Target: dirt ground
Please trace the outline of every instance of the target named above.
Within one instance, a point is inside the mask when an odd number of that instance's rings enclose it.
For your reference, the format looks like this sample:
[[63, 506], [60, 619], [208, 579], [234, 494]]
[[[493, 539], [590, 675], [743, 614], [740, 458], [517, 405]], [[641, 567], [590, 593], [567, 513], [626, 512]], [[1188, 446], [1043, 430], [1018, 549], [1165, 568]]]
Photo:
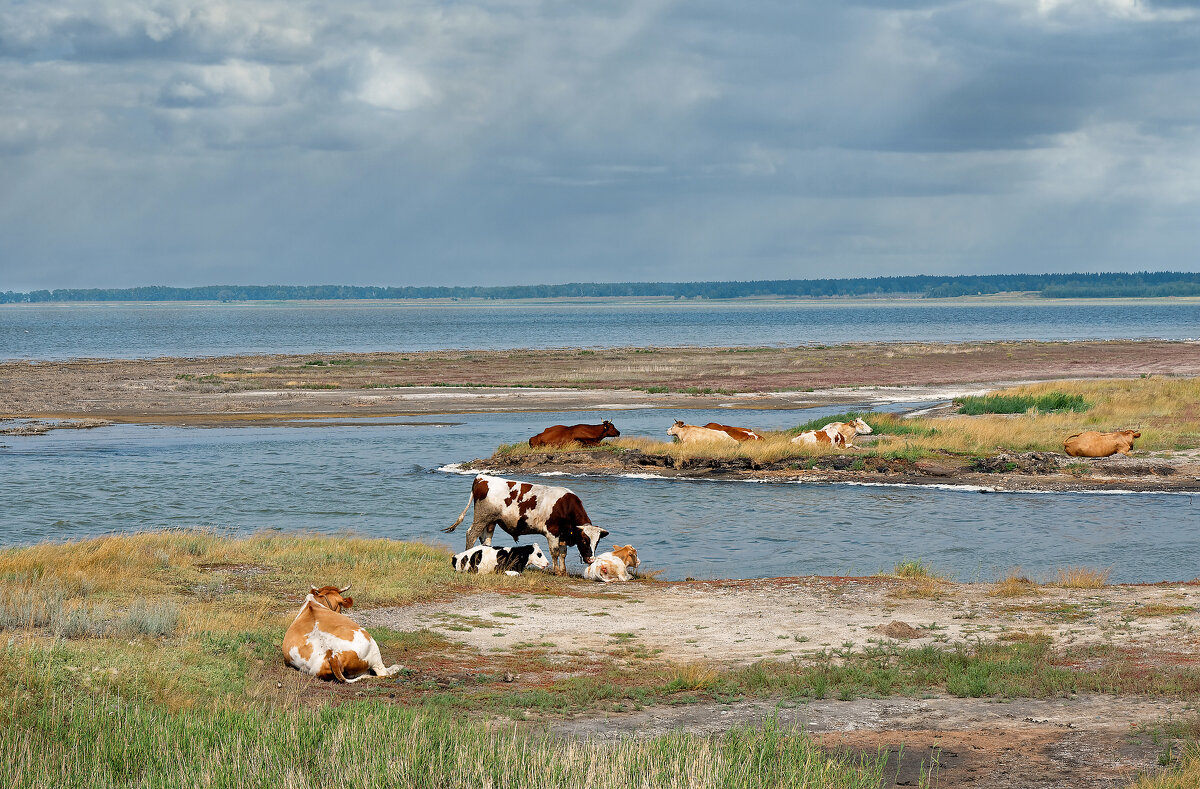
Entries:
[[[587, 596], [559, 598], [521, 594], [476, 593], [445, 602], [363, 611], [357, 617], [365, 625], [406, 630], [428, 628], [453, 640], [479, 661], [510, 659], [532, 645], [546, 651], [547, 662], [586, 672], [590, 661], [627, 649], [654, 661], [715, 667], [853, 651], [889, 643], [916, 646], [1048, 636], [1056, 647], [1115, 646], [1137, 667], [1199, 664], [1200, 585], [1174, 584], [1073, 589], [1039, 586], [1013, 597], [998, 596], [996, 585], [935, 583], [931, 587], [893, 578], [803, 578], [671, 583], [636, 583], [589, 588]], [[1125, 786], [1133, 775], [1157, 768], [1164, 745], [1150, 733], [1158, 722], [1196, 714], [1197, 702], [1132, 696], [1076, 695], [1045, 699], [976, 699], [932, 695], [921, 698], [867, 698], [794, 702], [764, 699], [665, 705], [622, 711], [588, 712], [538, 719], [554, 733], [604, 739], [624, 736], [647, 737], [673, 730], [710, 734], [771, 718], [804, 727], [831, 750], [889, 756], [888, 787], [917, 785], [923, 767], [934, 765], [937, 786], [1012, 789]], [[552, 677], [536, 669], [512, 677], [518, 688], [572, 675], [568, 668]]]
[[1112, 341], [1068, 343], [1018, 342], [943, 344], [880, 343], [786, 348], [627, 348], [591, 351], [571, 349], [543, 350], [237, 356], [190, 359], [34, 361], [0, 361], [0, 418], [81, 418], [176, 424], [248, 424], [308, 417], [401, 415], [506, 410], [560, 410], [647, 407], [716, 407], [795, 408], [832, 402], [884, 402], [919, 397], [924, 388], [970, 392], [994, 383], [1076, 377], [1118, 377], [1145, 374], [1200, 375], [1200, 344], [1179, 342]]

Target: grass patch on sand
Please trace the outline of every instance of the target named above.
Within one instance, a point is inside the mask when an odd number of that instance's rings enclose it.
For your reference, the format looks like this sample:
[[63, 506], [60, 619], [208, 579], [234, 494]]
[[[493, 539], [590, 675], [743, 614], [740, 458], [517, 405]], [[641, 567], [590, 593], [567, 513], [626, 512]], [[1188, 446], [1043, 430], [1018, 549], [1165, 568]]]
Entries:
[[1036, 395], [1032, 394], [993, 394], [981, 396], [967, 396], [955, 400], [959, 413], [966, 415], [997, 414], [1018, 414], [1033, 411], [1044, 413], [1060, 412], [1064, 411], [1081, 412], [1087, 411], [1092, 405], [1080, 395], [1055, 390]]

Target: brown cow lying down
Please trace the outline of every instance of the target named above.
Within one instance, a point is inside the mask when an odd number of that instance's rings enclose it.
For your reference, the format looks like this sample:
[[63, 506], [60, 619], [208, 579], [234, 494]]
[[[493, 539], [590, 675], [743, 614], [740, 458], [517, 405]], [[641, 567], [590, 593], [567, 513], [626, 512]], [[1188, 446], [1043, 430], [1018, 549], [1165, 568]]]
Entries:
[[763, 440], [754, 431], [748, 428], [735, 427], [713, 422], [709, 422], [704, 427], [708, 429], [719, 430], [724, 432], [739, 442]]
[[680, 443], [688, 444], [693, 443], [711, 443], [715, 442], [722, 443], [736, 442], [737, 440], [724, 431], [705, 427], [688, 425], [677, 419], [672, 427], [667, 430], [667, 434], [676, 437]]
[[1078, 457], [1106, 457], [1116, 454], [1128, 455], [1133, 447], [1134, 440], [1141, 436], [1140, 431], [1130, 430], [1122, 430], [1113, 432], [1104, 433], [1096, 431], [1087, 431], [1070, 436], [1064, 443], [1064, 450], [1069, 456]]
[[528, 442], [531, 447], [563, 445], [576, 441], [584, 446], [597, 446], [604, 437], [617, 437], [621, 434], [609, 420], [605, 420], [599, 425], [578, 424], [570, 426], [558, 425], [553, 426], [530, 438]]
[[286, 662], [294, 668], [319, 679], [334, 679], [344, 682], [355, 682], [370, 674], [378, 676], [392, 676], [400, 671], [401, 665], [384, 666], [378, 645], [365, 629], [340, 612], [353, 604], [353, 598], [342, 596], [351, 586], [340, 589], [334, 586], [312, 587], [296, 618], [286, 632], [282, 646]]
[[826, 432], [835, 431], [841, 435], [843, 439], [844, 446], [848, 448], [858, 448], [852, 443], [856, 436], [861, 434], [865, 435], [873, 432], [872, 428], [861, 418], [857, 418], [851, 422], [831, 422], [822, 427], [821, 430]]

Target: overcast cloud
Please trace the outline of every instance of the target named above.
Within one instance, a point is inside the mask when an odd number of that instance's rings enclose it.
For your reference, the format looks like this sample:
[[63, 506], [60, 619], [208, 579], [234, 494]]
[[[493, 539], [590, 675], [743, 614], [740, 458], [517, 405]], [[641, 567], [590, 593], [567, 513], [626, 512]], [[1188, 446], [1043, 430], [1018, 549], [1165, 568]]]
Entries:
[[371, 0], [0, 0], [0, 290], [154, 284], [499, 284], [581, 281], [795, 278], [894, 274], [1157, 269], [1200, 270], [1200, 2], [1113, 0], [816, 0], [394, 2]]

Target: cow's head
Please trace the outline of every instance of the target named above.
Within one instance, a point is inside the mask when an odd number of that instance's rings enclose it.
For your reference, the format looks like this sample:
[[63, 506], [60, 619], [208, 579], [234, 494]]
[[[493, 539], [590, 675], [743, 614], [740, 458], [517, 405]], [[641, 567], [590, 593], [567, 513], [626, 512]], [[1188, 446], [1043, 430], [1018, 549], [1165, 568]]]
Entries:
[[539, 545], [535, 544], [532, 548], [529, 558], [528, 564], [539, 569], [546, 569], [550, 564], [549, 560], [541, 550]]
[[343, 596], [350, 588], [349, 583], [346, 587], [340, 588], [334, 586], [310, 587], [310, 593], [315, 600], [336, 613], [349, 608], [353, 605], [353, 597]]
[[1123, 430], [1122, 433], [1128, 436], [1131, 440], [1142, 437], [1140, 431], [1130, 430]]
[[604, 539], [610, 533], [608, 531], [589, 523], [580, 528], [581, 533], [578, 548], [581, 560], [586, 564], [591, 564], [594, 560], [595, 553], [600, 540]]
[[615, 427], [610, 420], [603, 420], [602, 425], [603, 429], [602, 437], [616, 437], [620, 436], [620, 432]]
[[620, 546], [614, 545], [612, 553], [619, 558], [625, 564], [627, 568], [633, 569], [639, 565], [639, 561], [636, 549], [631, 545]]
[[855, 429], [858, 434], [871, 434], [873, 431], [871, 427], [860, 417], [854, 420], [851, 424]]
[[686, 425], [682, 420], [676, 420], [672, 426], [672, 427], [667, 430], [667, 434], [671, 436], [679, 437], [681, 433], [681, 429]]

